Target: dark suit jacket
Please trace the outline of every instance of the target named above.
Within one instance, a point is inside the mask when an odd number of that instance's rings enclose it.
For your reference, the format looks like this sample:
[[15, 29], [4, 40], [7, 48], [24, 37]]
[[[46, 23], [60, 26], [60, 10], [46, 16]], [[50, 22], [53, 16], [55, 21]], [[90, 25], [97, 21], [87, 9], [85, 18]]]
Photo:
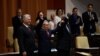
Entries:
[[[98, 20], [96, 13], [94, 12], [90, 13], [93, 15], [94, 19], [90, 20], [90, 16], [89, 16], [88, 12], [84, 12], [82, 15], [82, 17], [84, 25], [84, 29], [82, 30], [84, 30], [84, 34], [90, 34], [96, 32], [96, 28], [95, 23], [99, 21]], [[91, 27], [91, 28], [90, 29], [90, 27]]]
[[13, 36], [16, 37], [17, 37], [18, 33], [17, 32], [19, 28], [22, 24], [22, 20], [21, 22], [22, 17], [21, 19], [17, 16], [16, 16], [12, 18], [12, 23], [14, 30], [13, 28], [14, 31]]
[[69, 32], [68, 31], [66, 28], [67, 23], [65, 22], [69, 22], [67, 21], [64, 22], [66, 23], [58, 23], [58, 25], [56, 30], [57, 32], [57, 47], [59, 51], [59, 49], [63, 50], [67, 50], [68, 51], [71, 47], [71, 33]]
[[20, 49], [20, 53], [23, 53], [21, 52], [26, 51], [28, 55], [33, 55], [33, 51], [36, 49], [34, 40], [35, 36], [35, 32], [34, 27], [30, 26], [30, 28], [25, 27], [27, 26], [22, 25], [19, 29], [18, 34], [18, 41]]
[[[76, 15], [74, 15], [72, 14], [69, 18], [69, 22], [71, 30], [71, 33], [74, 35], [79, 35], [80, 33], [80, 26], [82, 25], [82, 21], [80, 16]], [[78, 23], [77, 24], [77, 22], [78, 22]]]
[[48, 29], [49, 35], [47, 33], [44, 29], [41, 29], [39, 34], [40, 36], [39, 37], [39, 41], [38, 45], [39, 53], [49, 53], [51, 50], [51, 41], [50, 43], [51, 35], [51, 31], [49, 30]]

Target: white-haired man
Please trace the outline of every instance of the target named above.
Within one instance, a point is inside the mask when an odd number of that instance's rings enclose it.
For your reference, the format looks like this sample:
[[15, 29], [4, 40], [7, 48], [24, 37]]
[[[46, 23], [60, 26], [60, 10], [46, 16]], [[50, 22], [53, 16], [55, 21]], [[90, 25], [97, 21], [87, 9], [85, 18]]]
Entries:
[[18, 32], [18, 39], [20, 50], [20, 55], [23, 56], [33, 56], [34, 54], [34, 50], [36, 49], [34, 40], [35, 34], [34, 30], [35, 32], [34, 27], [30, 26], [31, 24], [31, 16], [29, 14], [25, 14], [24, 16], [23, 14], [23, 24], [20, 28]]
[[38, 46], [39, 52], [39, 56], [43, 55], [44, 56], [50, 56], [51, 46], [51, 40], [50, 42], [51, 38], [50, 39], [51, 35], [51, 31], [49, 29], [49, 24], [47, 20], [46, 19], [43, 23], [42, 28], [40, 31], [39, 36], [40, 34], [39, 39]]

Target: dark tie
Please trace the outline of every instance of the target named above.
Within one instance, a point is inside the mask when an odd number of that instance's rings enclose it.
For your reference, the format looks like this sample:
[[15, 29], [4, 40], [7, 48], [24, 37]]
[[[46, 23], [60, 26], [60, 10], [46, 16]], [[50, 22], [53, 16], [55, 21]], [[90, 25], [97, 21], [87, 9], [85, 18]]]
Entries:
[[28, 26], [28, 31], [32, 32], [31, 31], [31, 28], [29, 27]]
[[46, 31], [47, 36], [49, 39], [49, 35], [50, 35], [48, 31]]
[[91, 12], [89, 12], [90, 19], [91, 21], [93, 17], [92, 16]]

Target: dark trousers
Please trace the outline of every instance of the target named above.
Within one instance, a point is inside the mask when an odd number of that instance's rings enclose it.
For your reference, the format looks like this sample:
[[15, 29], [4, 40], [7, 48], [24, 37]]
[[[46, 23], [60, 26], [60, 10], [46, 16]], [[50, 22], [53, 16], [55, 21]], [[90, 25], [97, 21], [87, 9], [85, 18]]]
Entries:
[[50, 56], [51, 53], [38, 53], [38, 56]]
[[[27, 56], [36, 56], [38, 54], [35, 54], [35, 53], [31, 51], [27, 51]], [[23, 56], [22, 53], [23, 52], [20, 52], [19, 56]]]
[[57, 55], [58, 56], [70, 56], [70, 50], [63, 50], [59, 49]]

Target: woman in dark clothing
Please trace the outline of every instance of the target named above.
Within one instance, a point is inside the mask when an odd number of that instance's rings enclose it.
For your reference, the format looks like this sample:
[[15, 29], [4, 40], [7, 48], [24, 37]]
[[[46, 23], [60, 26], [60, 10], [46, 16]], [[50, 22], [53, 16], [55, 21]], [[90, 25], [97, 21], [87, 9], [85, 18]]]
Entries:
[[36, 19], [36, 32], [38, 33], [40, 30], [45, 19], [46, 21], [47, 19], [44, 15], [42, 11], [40, 11], [39, 10], [38, 15]]

